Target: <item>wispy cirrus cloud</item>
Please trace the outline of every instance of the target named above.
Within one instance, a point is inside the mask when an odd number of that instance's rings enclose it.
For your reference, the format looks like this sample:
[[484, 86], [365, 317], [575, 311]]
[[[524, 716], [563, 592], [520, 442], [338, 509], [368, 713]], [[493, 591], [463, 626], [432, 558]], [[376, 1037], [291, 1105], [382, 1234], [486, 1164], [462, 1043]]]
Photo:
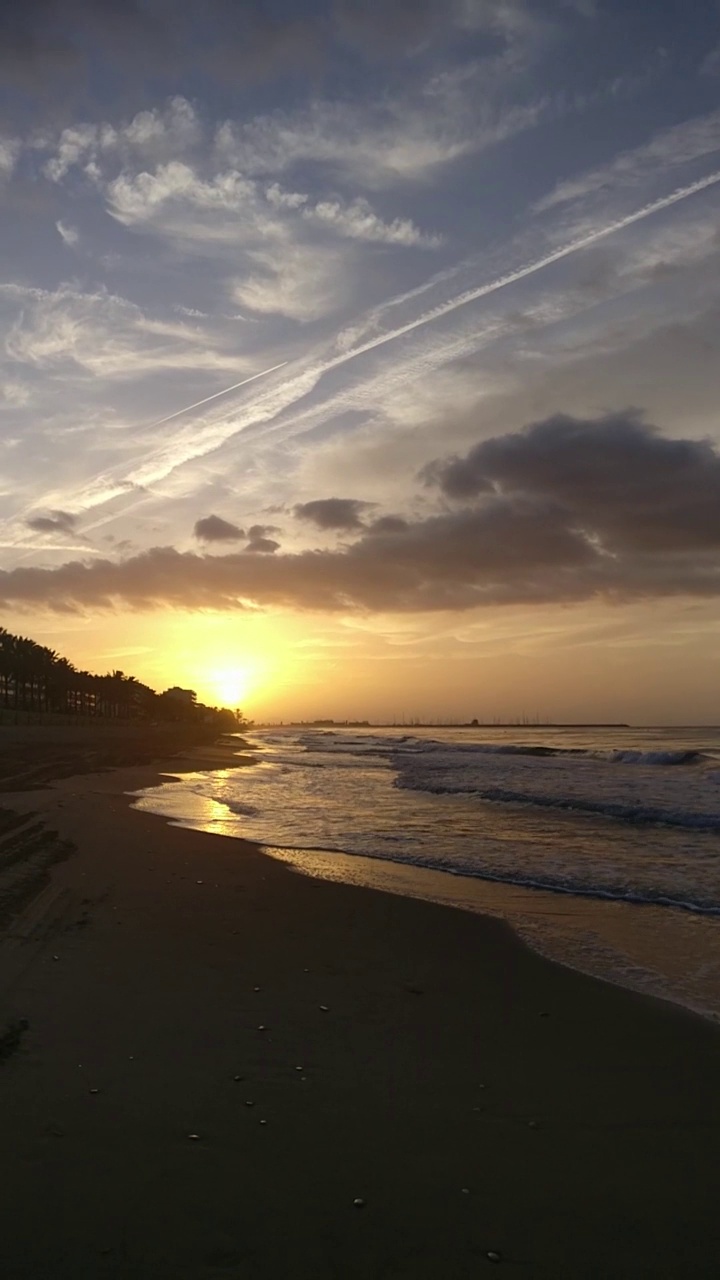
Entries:
[[20, 142], [16, 139], [0, 137], [0, 179], [8, 179], [13, 172], [21, 147]]
[[14, 363], [28, 365], [54, 375], [82, 371], [97, 378], [112, 379], [132, 378], [155, 371], [192, 367], [199, 370], [234, 371], [243, 367], [235, 352], [212, 345], [207, 334], [188, 324], [151, 318], [137, 305], [104, 289], [85, 293], [69, 283], [52, 290], [10, 285], [0, 286], [0, 297], [17, 310], [5, 336], [5, 353]]
[[56, 228], [61, 239], [66, 246], [70, 248], [74, 248], [79, 243], [80, 237], [78, 230], [70, 225], [65, 223], [61, 220], [57, 220], [55, 224]]
[[385, 100], [373, 106], [317, 101], [302, 113], [276, 113], [243, 122], [226, 121], [216, 130], [215, 149], [220, 161], [236, 166], [243, 172], [260, 177], [283, 174], [310, 163], [365, 187], [380, 189], [402, 182], [421, 182], [458, 159], [496, 145], [536, 125], [548, 107], [543, 100], [511, 106], [475, 101], [469, 94], [461, 109], [456, 102], [444, 109], [441, 97], [421, 97], [416, 100]]
[[283, 191], [277, 183], [266, 189], [234, 169], [220, 171], [207, 180], [188, 164], [174, 161], [151, 172], [144, 171], [134, 175], [124, 172], [111, 182], [107, 189], [109, 212], [125, 226], [150, 229], [157, 233], [210, 248], [218, 243], [251, 244], [260, 239], [280, 238], [288, 227], [303, 221], [319, 224], [344, 238], [409, 247], [437, 247], [441, 237], [420, 231], [409, 218], [398, 217], [385, 222], [366, 199], [358, 197], [348, 202], [340, 200], [314, 200], [306, 193]]
[[692, 162], [720, 154], [720, 111], [716, 111], [686, 121], [658, 132], [647, 142], [638, 147], [620, 153], [610, 163], [561, 182], [535, 205], [536, 211], [541, 212], [606, 192], [637, 188], [651, 180], [668, 177], [675, 170]]
[[232, 290], [233, 301], [254, 312], [266, 315], [279, 315], [301, 322], [308, 322], [330, 314], [348, 300], [350, 292], [349, 266], [346, 255], [336, 248], [286, 242], [267, 248], [250, 249], [247, 255], [250, 270], [248, 274], [236, 277]]

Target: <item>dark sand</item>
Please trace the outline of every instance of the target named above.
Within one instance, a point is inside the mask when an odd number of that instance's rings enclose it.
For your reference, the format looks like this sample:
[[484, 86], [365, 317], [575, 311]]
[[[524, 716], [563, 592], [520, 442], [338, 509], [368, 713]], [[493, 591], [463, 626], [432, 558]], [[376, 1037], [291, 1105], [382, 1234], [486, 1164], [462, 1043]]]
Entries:
[[[716, 1277], [720, 1272], [718, 1193], [720, 1031], [692, 1016], [555, 966], [525, 949], [506, 926], [462, 911], [302, 877], [241, 842], [179, 829], [131, 809], [121, 792], [153, 783], [158, 771], [145, 767], [65, 778], [48, 790], [3, 797], [10, 810], [35, 811], [78, 851], [51, 869], [47, 888], [6, 927], [0, 963], [0, 1099], [0, 1273], [4, 1280], [223, 1277], [251, 1280], [464, 1280], [504, 1268], [512, 1275], [558, 1280]], [[227, 753], [203, 750], [167, 768], [217, 767]]]

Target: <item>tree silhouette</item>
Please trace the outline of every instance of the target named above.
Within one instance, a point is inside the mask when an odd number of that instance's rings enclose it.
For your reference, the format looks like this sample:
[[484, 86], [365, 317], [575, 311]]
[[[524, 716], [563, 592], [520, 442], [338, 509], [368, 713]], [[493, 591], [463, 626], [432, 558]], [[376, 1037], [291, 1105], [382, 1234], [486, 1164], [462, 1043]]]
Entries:
[[[121, 670], [99, 675], [77, 669], [67, 658], [29, 638], [15, 635], [0, 625], [0, 705], [17, 713], [21, 711], [131, 721], [171, 721], [177, 719], [177, 704]], [[235, 712], [193, 704], [181, 718], [216, 723], [218, 727], [236, 728], [239, 722]]]

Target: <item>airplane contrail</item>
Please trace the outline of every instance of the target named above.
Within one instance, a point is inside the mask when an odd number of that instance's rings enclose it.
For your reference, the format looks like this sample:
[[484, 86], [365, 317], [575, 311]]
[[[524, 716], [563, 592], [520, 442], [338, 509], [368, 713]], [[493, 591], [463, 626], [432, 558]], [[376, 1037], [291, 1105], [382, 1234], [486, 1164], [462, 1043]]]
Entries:
[[[254, 412], [250, 407], [250, 417], [240, 427], [234, 424], [232, 434], [264, 421], [268, 424], [289, 408], [295, 401], [308, 393], [307, 379], [314, 385], [327, 372], [451, 313], [474, 301], [507, 287], [622, 230], [711, 187], [720, 183], [720, 169], [651, 203], [628, 215], [581, 237], [526, 265], [519, 267], [492, 281], [460, 294], [399, 327], [317, 364], [279, 387], [280, 405], [267, 405]], [[283, 367], [290, 362], [284, 361], [241, 382], [172, 413], [148, 427], [158, 426]], [[216, 434], [219, 423], [215, 423], [215, 433], [210, 441], [195, 441], [195, 450], [181, 456], [175, 465], [167, 461], [162, 476], [223, 443], [225, 438]], [[145, 476], [134, 477], [137, 483], [149, 483]], [[285, 387], [287, 397], [284, 404], [282, 392]]]
[[229, 387], [219, 391], [197, 402], [177, 410], [163, 418], [148, 425], [145, 429], [150, 430], [164, 424], [185, 413], [202, 406], [217, 398], [225, 395], [285, 366], [289, 362], [283, 361], [276, 365], [255, 374]]
[[[466, 291], [429, 310], [414, 320], [327, 360], [316, 367], [315, 373], [319, 376], [358, 357], [447, 315], [460, 308], [530, 276], [557, 262], [654, 214], [662, 211], [720, 182], [720, 169], [651, 203], [630, 214], [573, 241], [529, 264], [519, 267], [495, 280]], [[149, 425], [148, 430], [166, 423], [287, 365], [287, 360], [190, 405], [184, 407]]]
[[716, 171], [691, 184], [644, 206], [639, 210], [571, 242], [534, 262], [518, 268], [495, 280], [467, 291], [428, 311], [416, 319], [344, 353], [326, 364], [326, 368], [335, 367], [396, 339], [483, 297], [500, 290], [529, 276], [601, 240], [712, 186], [720, 183], [720, 171]]

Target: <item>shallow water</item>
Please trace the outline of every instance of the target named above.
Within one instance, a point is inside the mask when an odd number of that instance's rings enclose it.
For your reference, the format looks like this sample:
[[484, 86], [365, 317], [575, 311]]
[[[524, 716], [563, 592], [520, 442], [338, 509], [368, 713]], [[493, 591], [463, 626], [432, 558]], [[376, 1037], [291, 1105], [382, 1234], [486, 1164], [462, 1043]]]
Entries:
[[135, 803], [183, 824], [257, 841], [307, 873], [368, 884], [503, 916], [540, 951], [588, 972], [678, 1001], [702, 1012], [720, 1016], [720, 732], [712, 729], [604, 730], [600, 729], [483, 728], [429, 730], [270, 730], [253, 734], [259, 761], [253, 769], [199, 772], [142, 793]]

